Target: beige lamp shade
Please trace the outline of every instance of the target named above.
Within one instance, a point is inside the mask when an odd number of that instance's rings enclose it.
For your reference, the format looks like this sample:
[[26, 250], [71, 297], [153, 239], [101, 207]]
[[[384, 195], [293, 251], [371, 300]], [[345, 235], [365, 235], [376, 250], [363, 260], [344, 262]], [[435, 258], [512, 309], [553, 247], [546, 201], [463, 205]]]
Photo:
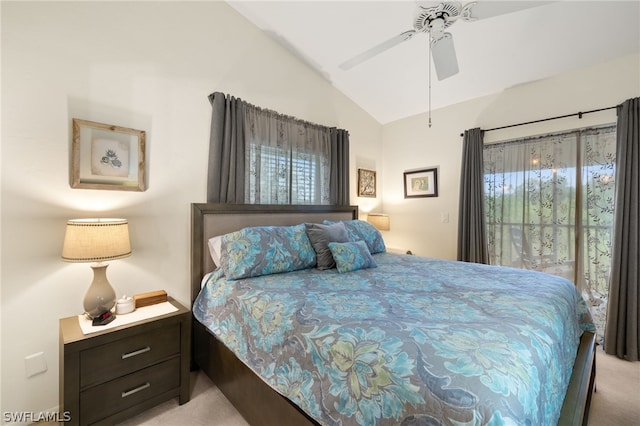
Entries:
[[85, 314], [93, 319], [100, 318], [103, 314], [111, 312], [116, 303], [116, 293], [107, 278], [106, 271], [108, 264], [102, 262], [123, 258], [131, 255], [131, 251], [128, 227], [128, 221], [124, 219], [76, 219], [67, 221], [66, 231], [62, 254], [62, 260], [69, 262], [96, 262], [91, 266], [94, 272], [94, 278], [84, 297], [83, 304]]
[[367, 221], [373, 225], [377, 229], [383, 231], [390, 231], [390, 219], [388, 215], [374, 213], [370, 213], [367, 217]]
[[80, 219], [68, 220], [62, 254], [62, 260], [69, 262], [101, 262], [123, 258], [131, 255], [131, 249], [129, 236], [128, 221], [124, 219], [112, 219], [101, 218], [97, 219]]

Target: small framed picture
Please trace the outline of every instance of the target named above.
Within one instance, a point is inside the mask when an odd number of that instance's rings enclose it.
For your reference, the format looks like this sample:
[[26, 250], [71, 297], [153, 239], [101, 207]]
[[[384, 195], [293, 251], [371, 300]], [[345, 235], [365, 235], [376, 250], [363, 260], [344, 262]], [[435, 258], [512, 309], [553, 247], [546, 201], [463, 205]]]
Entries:
[[376, 172], [371, 170], [363, 169], [358, 169], [358, 197], [376, 197]]
[[438, 197], [437, 178], [437, 168], [427, 169], [404, 172], [404, 190], [405, 198], [432, 197]]
[[73, 118], [72, 122], [73, 130], [71, 169], [71, 188], [100, 189], [134, 191], [146, 191], [145, 166], [145, 131], [143, 131]]

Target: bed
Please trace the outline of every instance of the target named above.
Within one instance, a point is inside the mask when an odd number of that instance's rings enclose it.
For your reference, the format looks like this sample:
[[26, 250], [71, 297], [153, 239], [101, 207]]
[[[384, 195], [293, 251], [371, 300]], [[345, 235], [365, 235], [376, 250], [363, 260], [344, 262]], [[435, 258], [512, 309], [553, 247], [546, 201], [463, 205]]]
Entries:
[[[534, 272], [388, 253], [372, 240], [355, 242], [359, 225], [357, 206], [275, 206], [192, 204], [192, 292], [194, 363], [210, 377], [250, 424], [296, 425], [399, 424], [405, 425], [474, 424], [586, 424], [595, 377], [595, 340], [585, 303], [568, 281]], [[338, 267], [325, 270], [297, 265], [276, 273], [235, 274], [232, 261], [215, 271], [208, 239], [253, 227], [270, 232], [275, 227], [299, 234], [306, 224], [349, 224], [349, 242], [331, 245]], [[364, 246], [369, 249], [371, 261], [352, 256]], [[284, 258], [305, 257], [298, 245]], [[253, 230], [237, 240], [246, 244], [256, 235]], [[231, 240], [225, 242], [231, 253]]]

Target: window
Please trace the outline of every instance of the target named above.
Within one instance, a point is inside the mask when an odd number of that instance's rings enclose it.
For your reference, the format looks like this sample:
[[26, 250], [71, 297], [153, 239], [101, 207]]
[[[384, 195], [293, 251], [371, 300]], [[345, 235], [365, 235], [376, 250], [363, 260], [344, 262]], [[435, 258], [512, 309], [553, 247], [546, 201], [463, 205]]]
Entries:
[[247, 108], [246, 114], [248, 149], [246, 156], [246, 170], [248, 170], [248, 180], [245, 189], [245, 202], [251, 204], [330, 204], [330, 158], [331, 152], [330, 129], [298, 120], [269, 111], [255, 108]]
[[536, 270], [562, 276], [574, 282], [585, 295], [591, 309], [599, 334], [603, 334], [608, 292], [608, 279], [611, 261], [611, 244], [613, 219], [616, 131], [615, 126], [580, 130], [558, 134], [530, 138], [485, 146], [484, 153], [485, 185], [485, 204], [490, 263]]
[[325, 180], [318, 177], [328, 177], [328, 160], [321, 155], [256, 144], [251, 144], [249, 155], [249, 169], [250, 177], [246, 195], [246, 202], [252, 204], [328, 204], [328, 186], [324, 197], [321, 189]]
[[261, 108], [220, 92], [214, 92], [209, 97], [212, 107], [207, 194], [207, 203], [261, 204], [289, 204], [346, 205], [350, 203], [349, 184], [349, 135], [347, 130], [319, 125]]

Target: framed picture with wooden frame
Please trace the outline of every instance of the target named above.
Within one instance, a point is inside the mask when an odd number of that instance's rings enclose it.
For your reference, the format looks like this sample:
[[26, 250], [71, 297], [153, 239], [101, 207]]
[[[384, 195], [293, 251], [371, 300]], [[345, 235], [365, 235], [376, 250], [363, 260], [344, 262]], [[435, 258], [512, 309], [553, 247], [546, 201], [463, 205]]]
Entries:
[[131, 191], [146, 191], [145, 150], [146, 136], [145, 131], [73, 118], [72, 123], [73, 131], [71, 165], [71, 188], [97, 189]]
[[420, 170], [404, 172], [404, 194], [405, 198], [432, 197], [437, 197], [438, 195], [437, 168], [429, 168]]
[[371, 170], [363, 169], [358, 169], [358, 197], [376, 197], [376, 172]]

